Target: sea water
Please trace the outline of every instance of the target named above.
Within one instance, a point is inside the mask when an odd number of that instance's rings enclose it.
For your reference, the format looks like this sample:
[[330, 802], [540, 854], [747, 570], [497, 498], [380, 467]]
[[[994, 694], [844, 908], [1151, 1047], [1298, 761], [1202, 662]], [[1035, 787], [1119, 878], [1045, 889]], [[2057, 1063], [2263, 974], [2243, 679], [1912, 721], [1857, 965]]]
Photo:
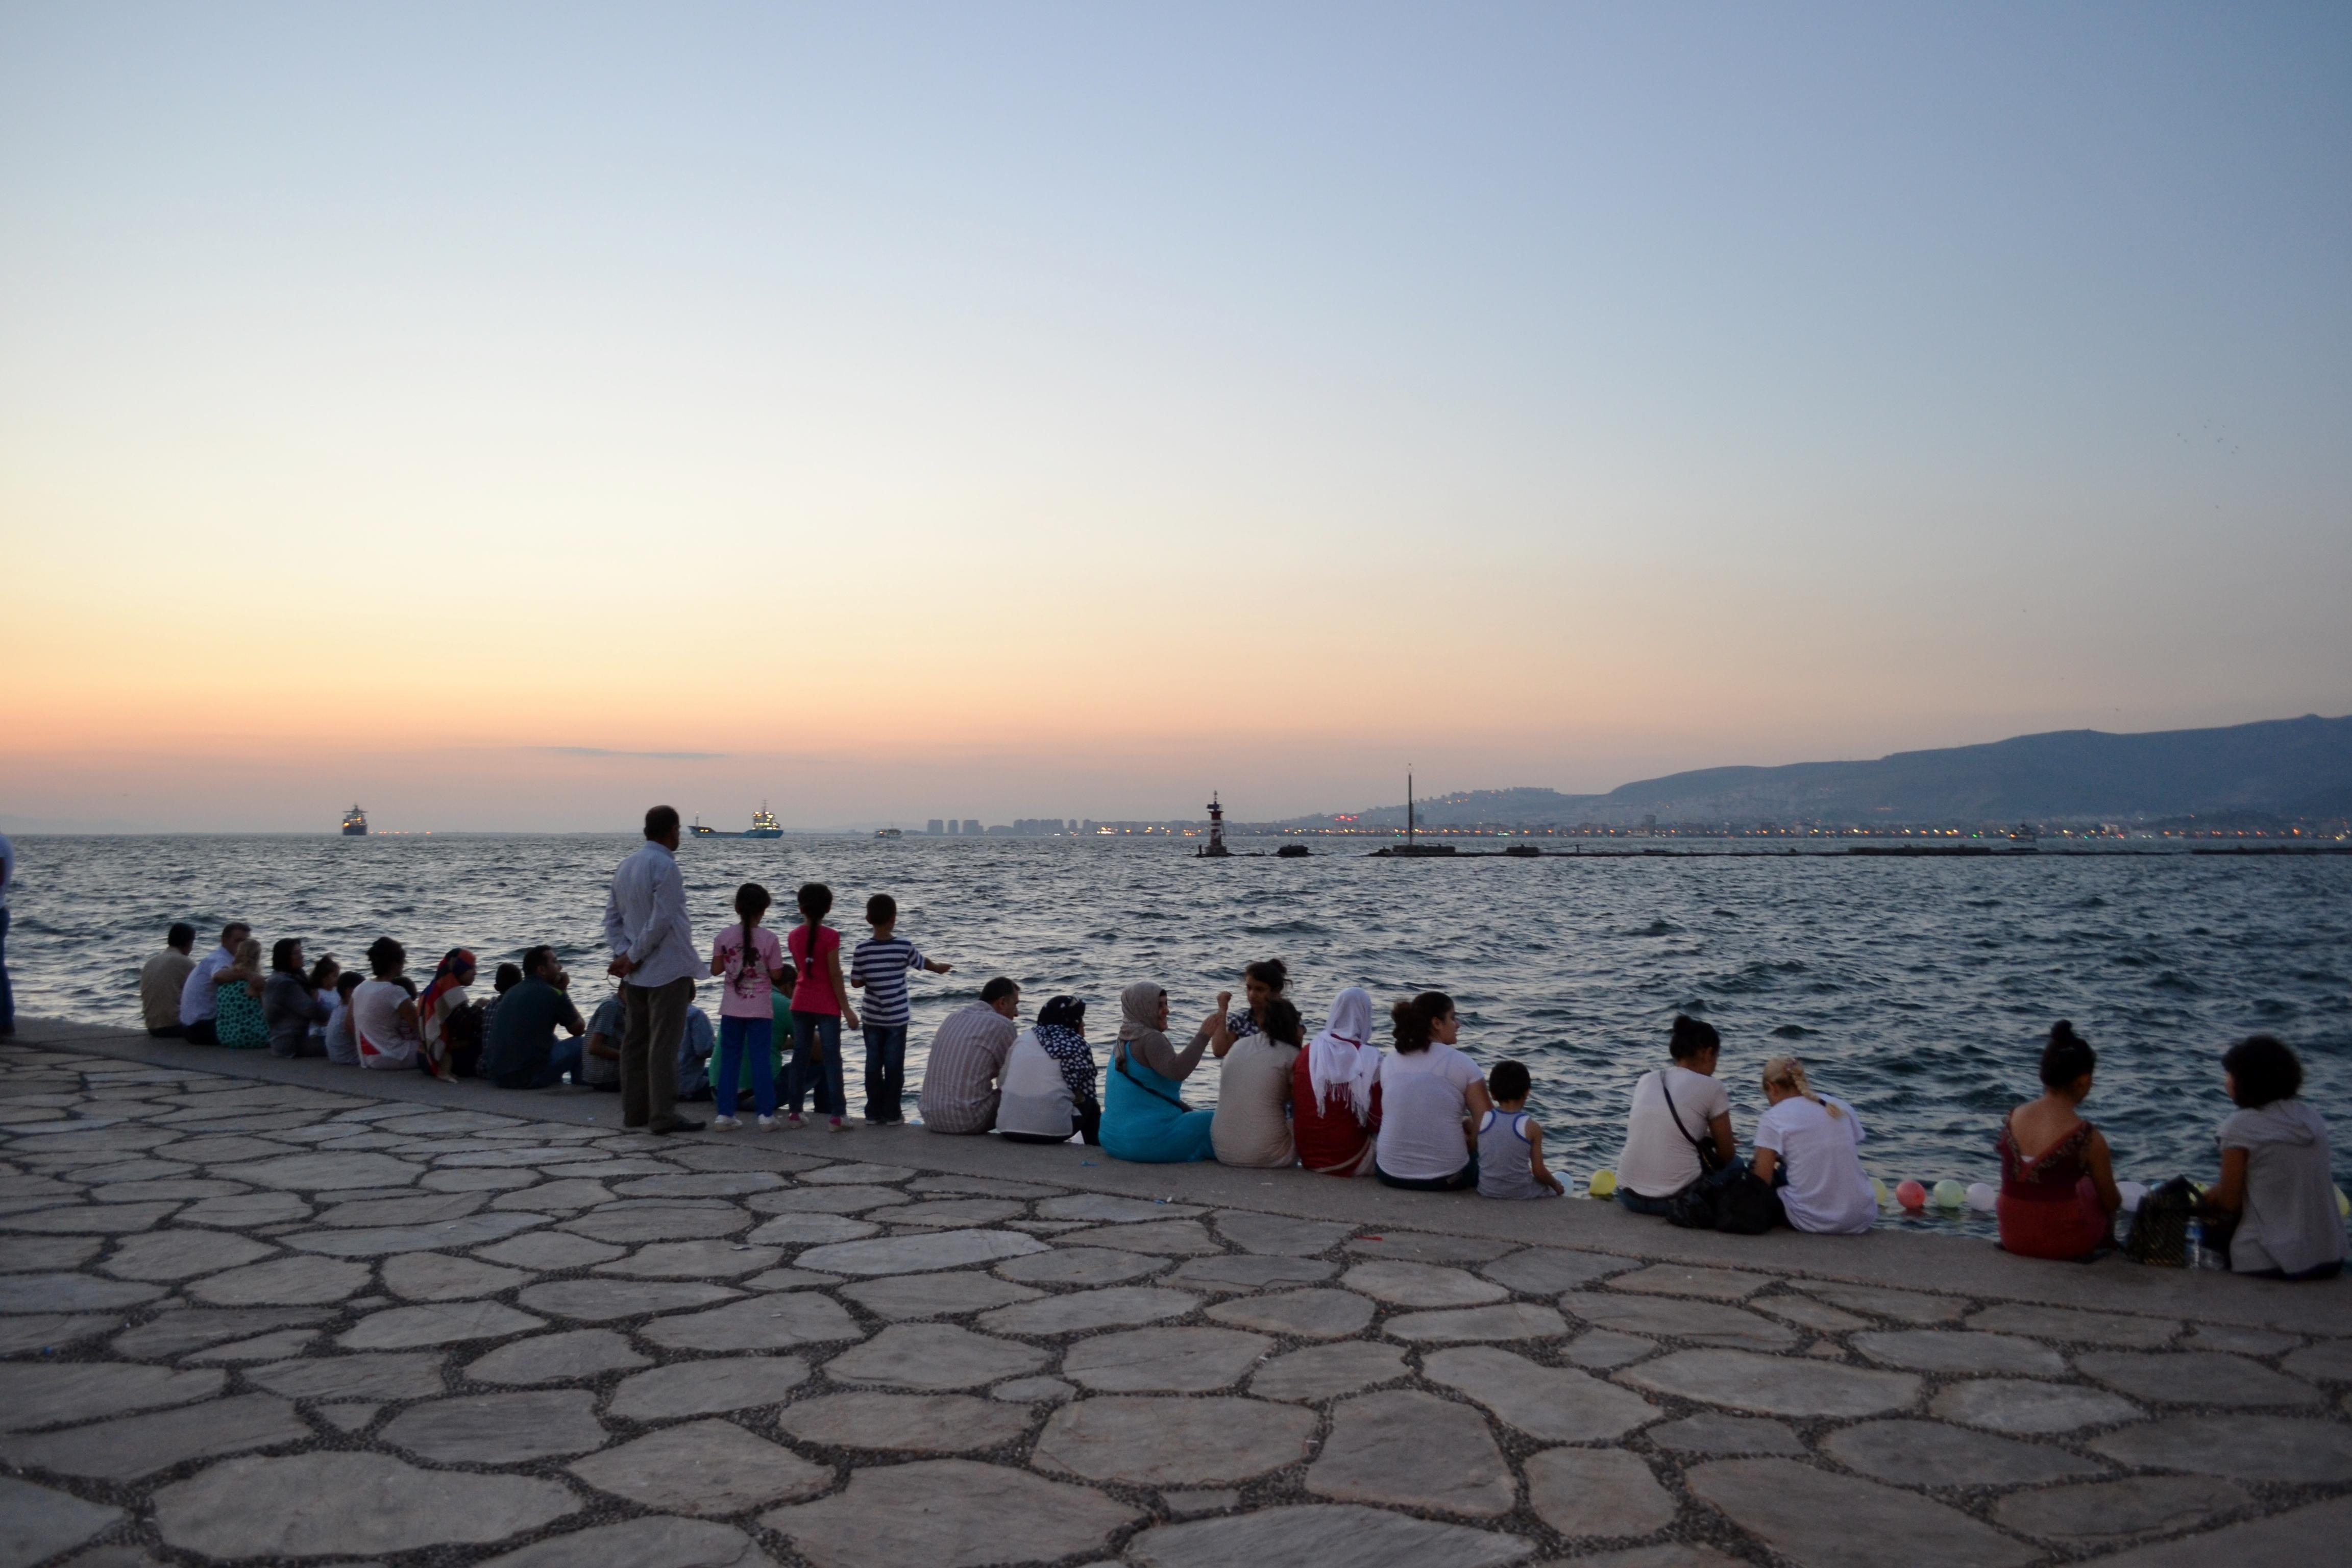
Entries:
[[[704, 956], [742, 880], [768, 886], [781, 929], [802, 881], [832, 886], [835, 925], [855, 942], [868, 893], [897, 898], [902, 934], [955, 973], [915, 979], [908, 1081], [919, 1084], [932, 1028], [999, 973], [1020, 982], [1024, 1016], [1056, 993], [1086, 1000], [1089, 1037], [1106, 1055], [1124, 984], [1148, 979], [1169, 989], [1179, 1043], [1253, 958], [1283, 957], [1311, 1034], [1339, 987], [1360, 984], [1385, 1002], [1423, 988], [1450, 992], [1463, 1014], [1462, 1047], [1483, 1063], [1513, 1057], [1528, 1066], [1551, 1164], [1578, 1182], [1616, 1160], [1631, 1083], [1659, 1062], [1676, 1010], [1715, 1024], [1743, 1150], [1763, 1107], [1758, 1070], [1770, 1054], [1800, 1056], [1815, 1085], [1854, 1104], [1869, 1134], [1864, 1162], [1886, 1181], [1999, 1181], [1992, 1142], [2006, 1110], [2038, 1092], [2035, 1062], [2051, 1022], [2069, 1017], [2100, 1051], [2096, 1088], [2083, 1110], [2106, 1131], [2120, 1176], [2149, 1182], [2216, 1170], [2213, 1132], [2226, 1113], [2218, 1056], [2248, 1032], [2277, 1033], [2304, 1056], [2307, 1100], [2335, 1124], [2339, 1173], [2352, 1163], [2352, 857], [2049, 856], [1925, 859], [1791, 855], [1395, 860], [1321, 846], [1311, 858], [1195, 859], [1181, 839], [690, 839], [678, 854]], [[398, 937], [420, 982], [447, 947], [473, 949], [483, 973], [540, 941], [558, 945], [584, 1011], [610, 992], [600, 925], [612, 868], [635, 844], [626, 836], [23, 837], [8, 959], [23, 1013], [133, 1026], [136, 972], [174, 919], [197, 926], [200, 953], [231, 917], [354, 964], [377, 935]], [[1215, 1102], [1213, 1058], [1184, 1086], [1193, 1104]], [[861, 1104], [858, 1049], [847, 1039], [852, 1114]], [[1922, 1223], [1980, 1229], [1983, 1221], [1932, 1215]]]

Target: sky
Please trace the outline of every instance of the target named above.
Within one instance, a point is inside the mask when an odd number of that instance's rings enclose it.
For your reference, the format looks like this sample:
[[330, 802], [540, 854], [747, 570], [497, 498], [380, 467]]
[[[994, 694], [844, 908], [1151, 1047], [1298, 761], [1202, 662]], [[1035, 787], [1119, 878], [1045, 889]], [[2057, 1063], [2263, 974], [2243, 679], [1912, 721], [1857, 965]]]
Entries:
[[2352, 16], [2344, 5], [131, 5], [79, 0], [0, 7], [0, 826], [316, 831], [358, 799], [383, 828], [626, 828], [655, 798], [728, 826], [765, 800], [790, 826], [1196, 815], [1213, 788], [1245, 820], [1397, 801], [1408, 763], [1426, 791], [1536, 784], [1585, 792], [1686, 767], [1866, 756], [2059, 728], [2164, 730], [2352, 708]]

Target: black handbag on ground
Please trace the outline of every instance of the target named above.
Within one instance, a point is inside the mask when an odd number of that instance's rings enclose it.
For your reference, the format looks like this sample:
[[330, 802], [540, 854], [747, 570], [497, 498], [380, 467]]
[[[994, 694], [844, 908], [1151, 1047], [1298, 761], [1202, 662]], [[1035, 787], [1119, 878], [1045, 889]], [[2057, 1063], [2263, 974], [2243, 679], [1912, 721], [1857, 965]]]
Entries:
[[2193, 1266], [2188, 1241], [2189, 1224], [2196, 1209], [2197, 1196], [2193, 1186], [2186, 1177], [2176, 1177], [2149, 1191], [2142, 1200], [2131, 1224], [2123, 1249], [2133, 1261], [2154, 1266], [2185, 1268]]

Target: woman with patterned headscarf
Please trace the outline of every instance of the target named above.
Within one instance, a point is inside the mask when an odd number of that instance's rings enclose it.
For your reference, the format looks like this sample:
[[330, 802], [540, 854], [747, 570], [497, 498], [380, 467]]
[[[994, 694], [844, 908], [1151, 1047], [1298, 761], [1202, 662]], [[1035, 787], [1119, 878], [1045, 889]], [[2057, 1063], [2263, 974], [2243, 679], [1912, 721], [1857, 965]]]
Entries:
[[1181, 1097], [1181, 1084], [1213, 1044], [1227, 1048], [1233, 1040], [1226, 1024], [1231, 994], [1219, 994], [1215, 1009], [1180, 1052], [1164, 1033], [1171, 1008], [1165, 989], [1143, 981], [1121, 992], [1122, 1019], [1111, 1057], [1101, 1125], [1102, 1148], [1116, 1158], [1144, 1163], [1180, 1163], [1214, 1159], [1212, 1134], [1213, 1110], [1188, 1108]]
[[1085, 1003], [1063, 994], [1051, 999], [1040, 1009], [1035, 1026], [1022, 1034], [1011, 1049], [1002, 1080], [996, 1128], [1000, 1136], [1021, 1142], [1066, 1142], [1075, 1131], [1089, 1145], [1098, 1144], [1101, 1109], [1097, 1091], [1097, 1066], [1084, 1035]]
[[468, 950], [453, 947], [441, 961], [416, 1009], [423, 1045], [419, 1062], [434, 1076], [446, 1081], [454, 1079], [460, 1065], [471, 1068], [469, 1055], [478, 1057], [480, 1045], [479, 1016], [471, 1011], [466, 988], [476, 977], [476, 959]]

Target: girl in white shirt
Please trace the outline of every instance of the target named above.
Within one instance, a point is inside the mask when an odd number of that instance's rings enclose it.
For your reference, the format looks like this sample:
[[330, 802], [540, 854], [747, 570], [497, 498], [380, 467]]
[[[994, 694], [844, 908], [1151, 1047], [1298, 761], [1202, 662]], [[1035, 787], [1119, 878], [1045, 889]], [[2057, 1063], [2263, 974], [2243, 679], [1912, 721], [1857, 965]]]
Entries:
[[1637, 1213], [1664, 1215], [1670, 1199], [1703, 1175], [1699, 1144], [1710, 1144], [1719, 1165], [1728, 1165], [1735, 1155], [1727, 1090], [1714, 1077], [1720, 1052], [1719, 1036], [1711, 1025], [1679, 1014], [1675, 1017], [1669, 1046], [1673, 1066], [1643, 1075], [1635, 1084], [1629, 1113], [1626, 1142], [1618, 1164], [1618, 1202]]
[[1376, 1142], [1374, 1175], [1386, 1185], [1420, 1190], [1455, 1191], [1475, 1188], [1479, 1177], [1473, 1128], [1493, 1105], [1480, 1071], [1469, 1057], [1454, 1048], [1460, 1025], [1451, 997], [1432, 991], [1395, 1005], [1391, 1012], [1397, 1050], [1380, 1061], [1382, 1118]]
[[1865, 1136], [1858, 1118], [1844, 1101], [1813, 1092], [1797, 1058], [1780, 1056], [1765, 1063], [1761, 1083], [1769, 1106], [1758, 1123], [1752, 1170], [1759, 1178], [1777, 1186], [1787, 1223], [1797, 1231], [1819, 1234], [1863, 1234], [1873, 1228], [1878, 1205], [1856, 1150]]

